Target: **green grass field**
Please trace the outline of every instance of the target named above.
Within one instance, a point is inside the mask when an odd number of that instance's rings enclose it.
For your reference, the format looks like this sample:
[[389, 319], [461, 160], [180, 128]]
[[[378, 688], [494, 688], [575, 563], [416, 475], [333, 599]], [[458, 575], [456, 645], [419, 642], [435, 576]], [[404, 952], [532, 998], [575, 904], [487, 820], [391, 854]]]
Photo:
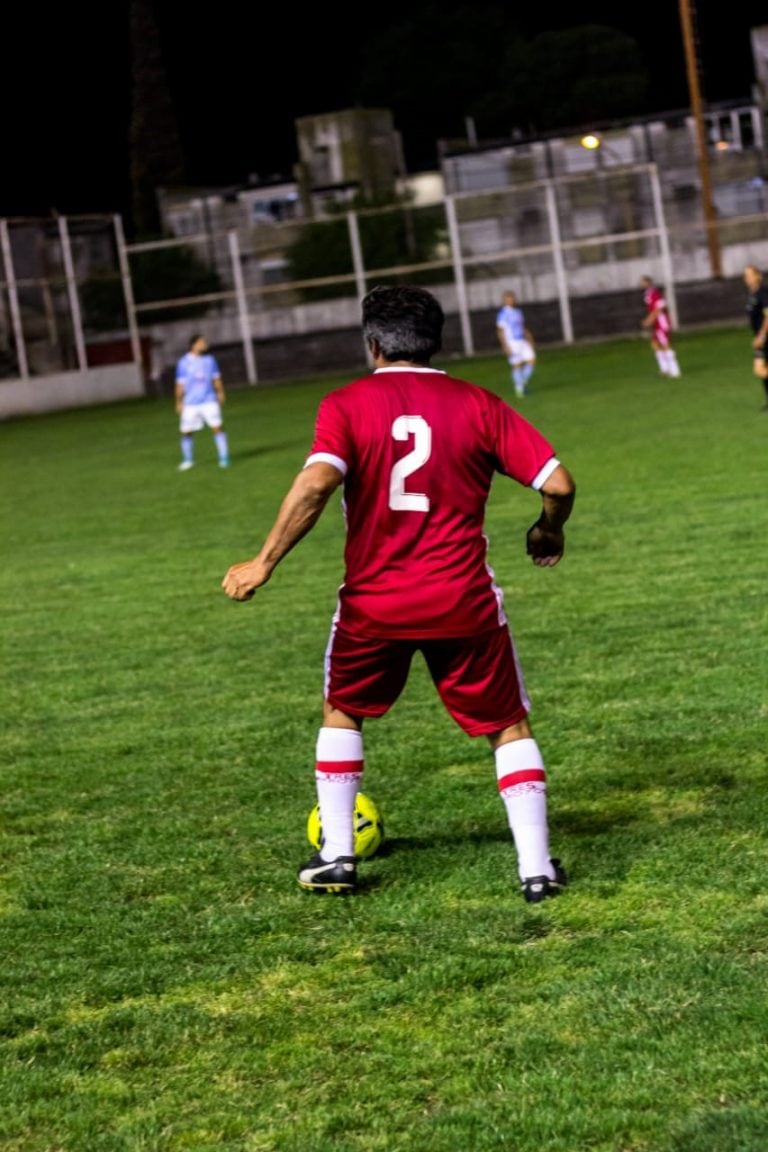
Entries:
[[[513, 855], [487, 742], [469, 740], [442, 710], [421, 664], [391, 714], [366, 726], [366, 790], [383, 808], [388, 836], [384, 851], [361, 866], [361, 892], [346, 899], [303, 893], [295, 883], [314, 795], [314, 744], [320, 717], [323, 654], [341, 572], [343, 521], [336, 501], [250, 604], [231, 603], [219, 586], [229, 564], [253, 556], [309, 446], [317, 400], [340, 379], [231, 390], [226, 413], [234, 466], [220, 472], [209, 433], [198, 436], [196, 469], [179, 475], [177, 425], [171, 401], [149, 400], [0, 424], [3, 648], [0, 843], [0, 1150], [20, 1152], [764, 1152], [768, 1146], [768, 646], [767, 641], [768, 417], [750, 367], [748, 333], [741, 329], [678, 334], [681, 381], [659, 379], [649, 346], [641, 340], [543, 351], [523, 410], [551, 439], [579, 485], [562, 565], [537, 570], [524, 555], [525, 530], [538, 513], [538, 497], [500, 478], [489, 502], [488, 535], [533, 703], [532, 720], [548, 769], [552, 846], [572, 880], [564, 897], [531, 907], [518, 894]], [[498, 357], [441, 365], [511, 397], [505, 362]]]

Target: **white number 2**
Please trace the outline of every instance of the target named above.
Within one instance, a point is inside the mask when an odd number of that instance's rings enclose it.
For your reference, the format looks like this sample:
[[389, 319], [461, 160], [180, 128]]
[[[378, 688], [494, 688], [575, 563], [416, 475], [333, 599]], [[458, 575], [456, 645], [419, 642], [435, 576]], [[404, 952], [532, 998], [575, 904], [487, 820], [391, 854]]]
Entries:
[[414, 448], [393, 465], [390, 477], [389, 507], [394, 510], [403, 510], [428, 512], [430, 504], [428, 496], [422, 493], [405, 492], [405, 480], [428, 460], [431, 453], [431, 427], [421, 416], [399, 416], [392, 424], [392, 437], [399, 441], [405, 441], [412, 435], [414, 439]]

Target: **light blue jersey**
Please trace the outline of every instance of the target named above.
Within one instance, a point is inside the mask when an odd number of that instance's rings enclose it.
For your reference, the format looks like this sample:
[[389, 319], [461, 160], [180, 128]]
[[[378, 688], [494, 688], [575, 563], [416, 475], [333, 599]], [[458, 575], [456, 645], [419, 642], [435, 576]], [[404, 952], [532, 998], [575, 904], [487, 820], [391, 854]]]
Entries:
[[497, 314], [496, 323], [498, 327], [504, 328], [509, 340], [522, 340], [526, 338], [523, 311], [519, 308], [506, 305], [501, 308]]
[[221, 374], [215, 357], [208, 353], [199, 355], [189, 352], [178, 360], [176, 372], [176, 379], [183, 389], [183, 404], [188, 405], [196, 405], [219, 400], [213, 383]]

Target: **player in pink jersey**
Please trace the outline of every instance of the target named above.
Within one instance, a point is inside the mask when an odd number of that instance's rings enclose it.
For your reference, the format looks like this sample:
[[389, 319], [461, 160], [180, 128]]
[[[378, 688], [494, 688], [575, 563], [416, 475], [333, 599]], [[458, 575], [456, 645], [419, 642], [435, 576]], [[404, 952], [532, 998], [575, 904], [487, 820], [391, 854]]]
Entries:
[[643, 301], [647, 310], [642, 322], [643, 328], [649, 330], [652, 347], [661, 375], [671, 378], [679, 378], [681, 373], [675, 352], [671, 343], [671, 321], [666, 300], [663, 294], [648, 275], [641, 277], [641, 285], [643, 289]]
[[321, 849], [298, 872], [299, 885], [312, 891], [345, 892], [357, 886], [352, 812], [364, 769], [362, 729], [365, 718], [384, 716], [403, 692], [414, 653], [421, 652], [446, 710], [469, 736], [486, 736], [494, 755], [498, 787], [515, 844], [521, 890], [528, 903], [558, 894], [567, 881], [561, 863], [549, 855], [545, 764], [527, 718], [530, 706], [504, 607], [504, 596], [488, 563], [484, 518], [492, 481], [498, 473], [540, 493], [541, 514], [525, 535], [527, 552], [538, 567], [554, 567], [563, 556], [565, 525], [573, 505], [576, 486], [547, 439], [499, 396], [429, 366], [441, 346], [444, 312], [434, 295], [416, 286], [376, 287], [362, 300], [363, 334], [375, 367], [371, 373], [326, 395], [319, 405], [311, 449], [256, 557], [230, 567], [221, 585], [233, 600], [246, 601], [269, 580], [276, 565], [314, 526], [333, 493], [342, 485], [346, 535], [344, 576], [326, 650], [323, 717], [316, 744], [315, 779], [324, 837]]

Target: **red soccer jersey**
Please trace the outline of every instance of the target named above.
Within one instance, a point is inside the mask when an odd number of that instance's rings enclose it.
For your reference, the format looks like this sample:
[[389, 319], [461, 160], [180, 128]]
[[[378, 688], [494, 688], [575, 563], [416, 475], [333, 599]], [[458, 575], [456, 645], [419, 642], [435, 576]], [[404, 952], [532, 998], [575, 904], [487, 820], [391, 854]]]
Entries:
[[645, 290], [643, 298], [649, 314], [657, 310], [653, 324], [654, 334], [662, 334], [666, 335], [670, 332], [671, 324], [667, 308], [667, 304], [662, 292], [655, 286], [651, 285]]
[[339, 592], [340, 622], [346, 627], [372, 637], [399, 638], [459, 637], [495, 627], [506, 621], [501, 593], [486, 560], [488, 541], [484, 533], [485, 510], [494, 474], [503, 473], [527, 487], [540, 482], [558, 464], [551, 444], [526, 420], [497, 395], [432, 368], [384, 368], [328, 394], [320, 403], [308, 464], [317, 459], [330, 461], [344, 473], [343, 506], [347, 527], [344, 581]]

